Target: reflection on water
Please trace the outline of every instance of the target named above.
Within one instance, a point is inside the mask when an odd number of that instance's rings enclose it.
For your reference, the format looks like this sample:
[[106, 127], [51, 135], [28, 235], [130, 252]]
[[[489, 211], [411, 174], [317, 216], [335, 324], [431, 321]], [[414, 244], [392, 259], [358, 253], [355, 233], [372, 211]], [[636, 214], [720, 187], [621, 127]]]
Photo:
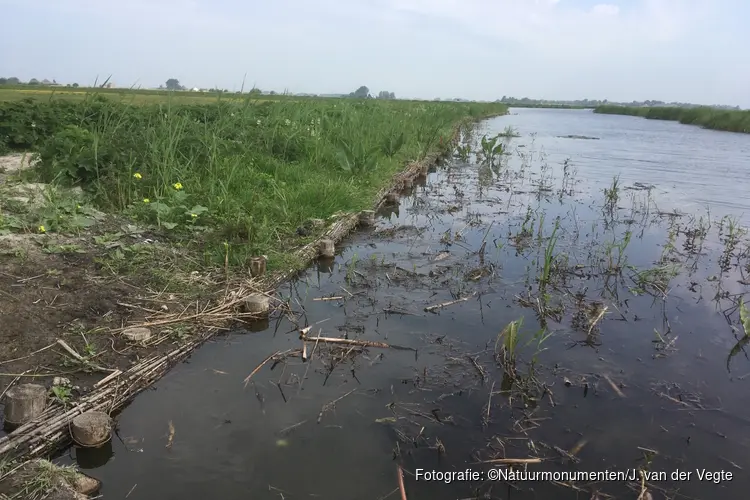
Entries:
[[[501, 498], [590, 498], [593, 491], [637, 499], [641, 485], [627, 482], [579, 483], [431, 482], [414, 480], [415, 469], [488, 471], [490, 458], [543, 460], [525, 465], [529, 471], [692, 470], [692, 481], [650, 480], [649, 491], [657, 499], [676, 487], [691, 498], [746, 498], [750, 399], [746, 390], [750, 362], [739, 344], [738, 300], [747, 289], [747, 239], [741, 228], [746, 201], [740, 192], [750, 158], [750, 136], [709, 131], [672, 123], [565, 110], [512, 110], [514, 114], [484, 122], [473, 138], [514, 126], [521, 136], [506, 141], [506, 154], [492, 165], [475, 156], [443, 165], [370, 232], [356, 233], [333, 261], [316, 263], [302, 278], [278, 291], [298, 314], [293, 320], [312, 327], [308, 335], [375, 341], [408, 349], [362, 348], [356, 345], [308, 344], [306, 362], [301, 359], [302, 342], [288, 317], [216, 339], [174, 370], [120, 414], [113, 459], [90, 473], [103, 480], [105, 499], [300, 498], [359, 499], [397, 498], [396, 462], [405, 468], [408, 499]], [[510, 364], [501, 330], [521, 316], [516, 366]], [[735, 472], [733, 480], [718, 484], [697, 479], [695, 469]], [[245, 385], [242, 381], [275, 351], [279, 361], [267, 363]], [[600, 139], [559, 138], [564, 135], [589, 136]], [[175, 436], [168, 449], [169, 421]]]

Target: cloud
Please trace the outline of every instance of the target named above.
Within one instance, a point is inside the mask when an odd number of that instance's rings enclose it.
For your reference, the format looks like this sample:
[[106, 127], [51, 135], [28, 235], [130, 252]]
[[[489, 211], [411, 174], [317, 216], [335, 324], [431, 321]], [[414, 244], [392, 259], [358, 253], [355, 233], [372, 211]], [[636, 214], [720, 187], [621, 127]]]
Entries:
[[616, 5], [608, 4], [596, 4], [592, 9], [592, 13], [607, 16], [615, 16], [620, 13], [620, 8]]
[[122, 1], [68, 0], [0, 0], [0, 9], [7, 19], [6, 38], [24, 41], [0, 54], [0, 68], [22, 78], [47, 77], [80, 82], [92, 80], [96, 74], [114, 74], [115, 82], [154, 86], [173, 76], [190, 86], [239, 87], [244, 74], [262, 88], [315, 92], [348, 92], [362, 84], [416, 97], [455, 96], [492, 99], [506, 95], [559, 98], [659, 99], [750, 104], [744, 88], [750, 87], [750, 68], [742, 48], [750, 45], [750, 33], [742, 20], [750, 17], [750, 5], [744, 0], [374, 0], [280, 0], [244, 2], [240, 0], [138, 0]]

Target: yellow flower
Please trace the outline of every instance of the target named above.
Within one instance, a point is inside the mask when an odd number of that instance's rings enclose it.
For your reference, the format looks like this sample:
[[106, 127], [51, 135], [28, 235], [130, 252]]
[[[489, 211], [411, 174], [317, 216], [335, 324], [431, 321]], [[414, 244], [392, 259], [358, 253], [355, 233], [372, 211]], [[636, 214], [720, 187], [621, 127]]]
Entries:
[[45, 227], [43, 226], [45, 225], [41, 225], [38, 227], [38, 231], [41, 233], [45, 233], [46, 231]]
[[193, 219], [197, 218], [198, 216], [197, 214], [193, 213], [190, 214]]
[[150, 199], [148, 198], [144, 198], [143, 201], [144, 204], [146, 204], [150, 203]]
[[178, 182], [174, 184], [173, 185], [174, 189], [179, 190], [183, 189], [183, 185], [179, 182]]
[[139, 173], [137, 172], [133, 174], [133, 176], [134, 178], [139, 180], [142, 179], [142, 175]]

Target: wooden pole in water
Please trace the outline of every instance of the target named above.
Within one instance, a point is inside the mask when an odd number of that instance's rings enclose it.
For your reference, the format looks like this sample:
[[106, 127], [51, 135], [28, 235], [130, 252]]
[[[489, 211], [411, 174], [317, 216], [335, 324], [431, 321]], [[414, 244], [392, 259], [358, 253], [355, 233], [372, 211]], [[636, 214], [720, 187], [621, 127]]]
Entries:
[[109, 441], [112, 429], [111, 420], [108, 414], [101, 411], [89, 411], [75, 417], [71, 423], [71, 435], [74, 441], [81, 446], [89, 448], [98, 447]]
[[43, 386], [36, 384], [20, 384], [8, 390], [5, 397], [5, 422], [13, 426], [23, 424], [33, 420], [41, 415], [44, 411], [46, 407], [47, 397], [47, 389]]
[[248, 295], [244, 300], [244, 304], [246, 312], [250, 314], [256, 314], [260, 315], [268, 313], [270, 308], [270, 300], [268, 296], [263, 294], [256, 293]]
[[369, 210], [363, 210], [359, 215], [359, 223], [361, 226], [370, 227], [375, 225], [375, 211]]
[[334, 257], [335, 253], [335, 246], [333, 240], [327, 239], [322, 239], [319, 243], [319, 250], [320, 256], [326, 258], [330, 258]]

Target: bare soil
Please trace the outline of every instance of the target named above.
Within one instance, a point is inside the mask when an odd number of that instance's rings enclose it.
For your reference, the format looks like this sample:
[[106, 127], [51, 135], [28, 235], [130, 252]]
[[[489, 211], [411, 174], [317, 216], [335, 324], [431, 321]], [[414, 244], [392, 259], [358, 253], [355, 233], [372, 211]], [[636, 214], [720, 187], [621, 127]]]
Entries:
[[[131, 222], [105, 215], [91, 227], [73, 234], [62, 232], [41, 234], [28, 231], [4, 231], [0, 223], [0, 395], [13, 383], [41, 383], [51, 387], [54, 376], [70, 380], [71, 397], [84, 393], [96, 382], [109, 374], [107, 370], [126, 369], [146, 356], [168, 350], [183, 338], [174, 329], [153, 332], [152, 340], [142, 344], [129, 342], [115, 331], [127, 325], [144, 321], [149, 314], [178, 309], [181, 299], [172, 294], [153, 289], [154, 280], [148, 265], [139, 270], [134, 265], [125, 272], [113, 265], [111, 259], [113, 249], [133, 244], [148, 245], [155, 237], [145, 231], [125, 235], [110, 245], [96, 244], [96, 238], [114, 233]], [[30, 184], [21, 182], [13, 175], [29, 165], [28, 156], [12, 155], [0, 158], [0, 196], [8, 200], [14, 195], [28, 191]], [[80, 355], [79, 360], [59, 344], [57, 340], [62, 340]], [[0, 222], [4, 213], [0, 199]], [[23, 203], [35, 203], [34, 199], [25, 199]], [[13, 215], [12, 211], [5, 210], [5, 215]]]

